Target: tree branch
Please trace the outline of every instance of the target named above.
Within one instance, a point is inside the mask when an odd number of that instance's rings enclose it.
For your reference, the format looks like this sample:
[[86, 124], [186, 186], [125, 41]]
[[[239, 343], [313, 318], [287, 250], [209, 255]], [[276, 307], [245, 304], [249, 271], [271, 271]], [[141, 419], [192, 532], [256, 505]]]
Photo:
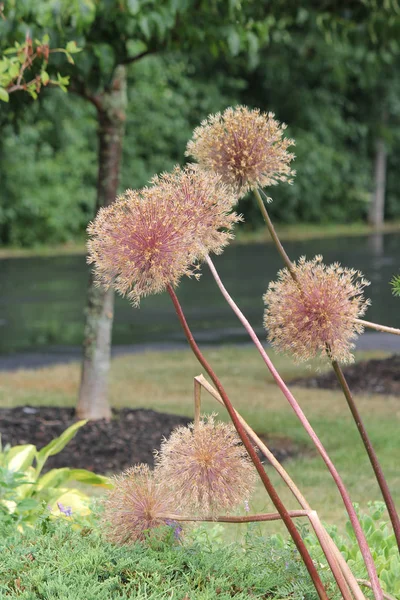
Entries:
[[119, 64], [126, 65], [136, 62], [142, 58], [148, 55], [153, 54], [160, 51], [162, 48], [158, 47], [160, 48], [149, 50], [147, 50], [140, 53], [135, 56], [126, 58], [126, 59], [121, 61]]

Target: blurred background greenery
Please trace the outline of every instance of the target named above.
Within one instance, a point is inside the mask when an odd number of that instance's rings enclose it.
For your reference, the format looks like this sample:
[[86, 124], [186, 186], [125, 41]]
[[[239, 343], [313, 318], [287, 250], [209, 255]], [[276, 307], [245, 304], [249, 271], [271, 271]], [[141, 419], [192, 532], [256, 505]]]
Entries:
[[[394, 22], [400, 18], [396, 1], [382, 3], [387, 9], [377, 10], [375, 2], [315, 3], [310, 1], [296, 8], [276, 2], [259, 10], [256, 16], [265, 26], [259, 36], [249, 32], [246, 52], [242, 52], [240, 36], [233, 27], [226, 35], [229, 53], [197, 46], [189, 52], [175, 47], [152, 53], [128, 67], [128, 108], [120, 189], [141, 187], [156, 173], [183, 162], [185, 147], [194, 127], [209, 114], [238, 103], [275, 112], [276, 118], [288, 124], [287, 134], [296, 140], [296, 178], [293, 186], [282, 185], [269, 191], [275, 200], [270, 207], [271, 216], [280, 223], [340, 223], [366, 220], [373, 187], [378, 140], [383, 142], [387, 154], [385, 219], [400, 219], [400, 193], [396, 178], [400, 164], [400, 94], [399, 47]], [[74, 94], [46, 87], [35, 102], [14, 94], [8, 105], [0, 102], [0, 241], [1, 245], [28, 246], [82, 239], [86, 225], [95, 212], [97, 164], [96, 112], [94, 106]], [[100, 32], [93, 48], [103, 73], [114, 67], [111, 41]], [[248, 229], [256, 229], [262, 222], [250, 198], [244, 198], [240, 209], [244, 212]], [[334, 34], [338, 24], [344, 28], [339, 35]], [[80, 54], [74, 59], [79, 66]]]

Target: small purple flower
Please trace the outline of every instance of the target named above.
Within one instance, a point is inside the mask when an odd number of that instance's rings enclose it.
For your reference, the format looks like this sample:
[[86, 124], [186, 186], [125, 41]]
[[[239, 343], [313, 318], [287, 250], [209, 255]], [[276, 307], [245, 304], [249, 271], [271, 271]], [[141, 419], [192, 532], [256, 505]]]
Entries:
[[244, 502], [244, 509], [246, 513], [249, 513], [250, 511], [249, 503], [246, 499]]
[[181, 535], [183, 529], [182, 528], [178, 522], [171, 520], [167, 519], [166, 522], [167, 525], [173, 528], [174, 532], [174, 536], [176, 539], [180, 539], [180, 535]]
[[70, 507], [64, 507], [62, 503], [58, 502], [57, 505], [61, 513], [65, 514], [68, 517], [72, 517], [72, 508]]

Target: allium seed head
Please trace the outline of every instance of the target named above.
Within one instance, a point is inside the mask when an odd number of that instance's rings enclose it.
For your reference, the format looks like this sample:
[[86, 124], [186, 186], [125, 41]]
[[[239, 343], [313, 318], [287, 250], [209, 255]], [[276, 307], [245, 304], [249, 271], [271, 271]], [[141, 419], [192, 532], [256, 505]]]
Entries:
[[114, 489], [110, 491], [104, 503], [105, 509], [103, 517], [106, 537], [111, 541], [118, 544], [124, 544], [144, 540], [149, 531], [162, 525], [168, 525], [170, 521], [167, 514], [176, 513], [175, 506], [165, 487], [154, 479], [154, 474], [147, 465], [141, 464], [129, 469], [120, 475], [114, 477]]
[[280, 182], [292, 183], [292, 177], [296, 174], [290, 167], [290, 162], [294, 158], [294, 154], [288, 152], [287, 148], [294, 144], [294, 140], [282, 137], [286, 126], [274, 119], [274, 113], [261, 113], [259, 109], [250, 110], [242, 105], [235, 108], [227, 108], [223, 114], [211, 115], [194, 130], [193, 139], [188, 143], [186, 155], [194, 157], [204, 169], [210, 170], [221, 175], [224, 182], [232, 186], [241, 198], [250, 190], [259, 187], [275, 185]]
[[202, 419], [195, 431], [193, 423], [187, 427], [178, 427], [162, 445], [157, 458], [157, 468], [160, 478], [167, 483], [178, 506], [185, 510], [193, 510], [206, 514], [241, 506], [250, 493], [255, 481], [255, 471], [233, 426], [220, 422], [215, 422], [213, 416]]
[[128, 190], [110, 206], [100, 209], [94, 221], [89, 225], [88, 262], [93, 263], [97, 282], [108, 287], [112, 286], [123, 295], [127, 294], [134, 304], [138, 305], [141, 297], [163, 291], [168, 284], [176, 286], [183, 275], [193, 275], [196, 271], [195, 263], [205, 258], [210, 252], [219, 253], [232, 237], [232, 226], [242, 218], [231, 210], [236, 199], [218, 175], [205, 173], [193, 165], [183, 169], [177, 168], [170, 174], [164, 174], [151, 180], [153, 185], [138, 191]]
[[363, 293], [365, 286], [369, 285], [360, 272], [341, 267], [337, 262], [329, 266], [322, 264], [322, 256], [318, 256], [308, 262], [303, 256], [294, 267], [298, 283], [295, 282], [286, 267], [278, 273], [278, 281], [272, 282], [263, 298], [266, 305], [264, 324], [268, 332], [268, 340], [276, 350], [292, 354], [298, 362], [319, 356], [336, 360], [345, 363], [353, 362], [354, 358], [350, 351], [354, 348], [353, 340], [363, 331], [362, 325], [354, 321], [364, 315], [370, 302], [364, 298]]

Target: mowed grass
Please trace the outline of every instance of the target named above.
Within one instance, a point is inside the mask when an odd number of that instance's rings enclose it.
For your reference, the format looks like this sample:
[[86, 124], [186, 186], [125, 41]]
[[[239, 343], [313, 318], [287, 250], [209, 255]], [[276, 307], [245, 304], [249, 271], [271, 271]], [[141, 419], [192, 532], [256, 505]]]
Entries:
[[[311, 450], [298, 458], [285, 461], [286, 468], [312, 506], [324, 521], [342, 526], [346, 518], [342, 501], [323, 462], [313, 449], [311, 442], [256, 351], [251, 347], [225, 347], [205, 350], [205, 354], [218, 374], [236, 408], [257, 432], [272, 437], [287, 437]], [[189, 350], [166, 352], [150, 352], [125, 356], [115, 359], [112, 364], [110, 386], [110, 401], [114, 407], [147, 408], [189, 416], [193, 416], [193, 377], [201, 373], [201, 368]], [[350, 492], [353, 501], [366, 508], [368, 501], [382, 499], [370, 466], [342, 393], [336, 391], [309, 389], [292, 386], [292, 390], [337, 467]], [[0, 406], [35, 405], [73, 406], [76, 401], [81, 366], [75, 363], [40, 369], [0, 373]], [[381, 395], [357, 395], [356, 400], [390, 485], [396, 502], [400, 506], [400, 397]], [[292, 361], [271, 351], [270, 355], [284, 379], [313, 374], [313, 370], [294, 365]], [[250, 506], [254, 511], [274, 511], [272, 504], [259, 484]], [[297, 503], [272, 469], [268, 466], [268, 471], [288, 508], [297, 508]], [[203, 391], [203, 411], [209, 413], [216, 410], [222, 419], [227, 419], [225, 411]], [[357, 360], [373, 357], [383, 357], [383, 352], [357, 354]], [[267, 524], [271, 530], [276, 530], [277, 524]]]

